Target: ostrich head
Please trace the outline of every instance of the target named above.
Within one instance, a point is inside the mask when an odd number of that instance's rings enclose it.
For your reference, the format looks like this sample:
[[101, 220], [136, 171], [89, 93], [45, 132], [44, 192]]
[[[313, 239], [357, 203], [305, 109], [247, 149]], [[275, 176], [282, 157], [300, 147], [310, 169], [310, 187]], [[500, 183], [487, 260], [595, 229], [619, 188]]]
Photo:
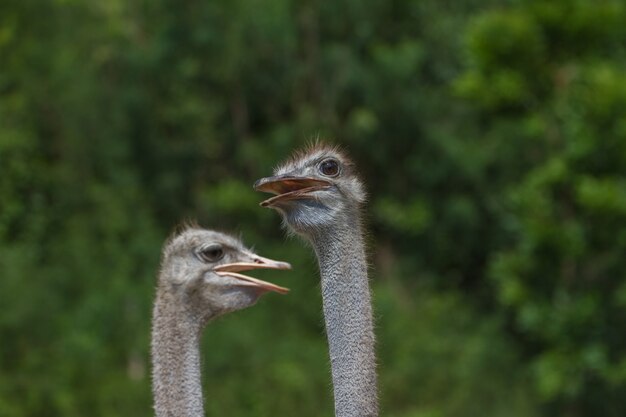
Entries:
[[309, 236], [328, 227], [336, 227], [358, 217], [361, 205], [366, 198], [363, 183], [359, 180], [352, 161], [337, 148], [321, 144], [315, 144], [307, 149], [295, 153], [293, 157], [275, 170], [273, 176], [258, 180], [254, 185], [256, 190], [275, 194], [277, 195], [262, 202], [261, 206], [273, 208], [281, 213], [285, 221], [295, 232]]
[[169, 240], [164, 247], [158, 286], [158, 290], [172, 297], [194, 317], [205, 323], [207, 319], [253, 305], [263, 293], [272, 291], [284, 294], [288, 292], [286, 288], [241, 274], [241, 271], [256, 269], [290, 269], [290, 264], [261, 257], [245, 247], [240, 240], [222, 233], [192, 227], [186, 229]]

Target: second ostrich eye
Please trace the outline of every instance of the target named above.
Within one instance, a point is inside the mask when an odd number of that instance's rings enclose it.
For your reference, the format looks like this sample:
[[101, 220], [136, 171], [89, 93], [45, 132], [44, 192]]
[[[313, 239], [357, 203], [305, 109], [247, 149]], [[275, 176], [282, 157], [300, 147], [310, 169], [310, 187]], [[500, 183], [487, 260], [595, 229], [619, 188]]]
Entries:
[[224, 251], [222, 247], [218, 245], [214, 245], [207, 248], [199, 252], [199, 256], [203, 261], [208, 262], [215, 262], [223, 258], [224, 255]]
[[319, 171], [325, 176], [330, 177], [334, 177], [338, 175], [339, 173], [339, 164], [336, 160], [332, 159], [327, 159], [320, 163], [319, 167]]

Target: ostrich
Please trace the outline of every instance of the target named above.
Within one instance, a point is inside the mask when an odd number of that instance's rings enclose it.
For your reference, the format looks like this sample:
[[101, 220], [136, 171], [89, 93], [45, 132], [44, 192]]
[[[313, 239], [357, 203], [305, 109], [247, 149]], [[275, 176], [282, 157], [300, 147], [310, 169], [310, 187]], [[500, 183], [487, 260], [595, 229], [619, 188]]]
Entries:
[[366, 197], [363, 184], [357, 177], [354, 165], [346, 155], [335, 148], [317, 144], [296, 154], [284, 164], [275, 170], [274, 176], [258, 180], [254, 186], [256, 190], [277, 194], [262, 202], [261, 206], [275, 209], [280, 212], [287, 227], [309, 241], [315, 250], [319, 263], [324, 315], [330, 355], [335, 404], [335, 412], [337, 417], [378, 416], [377, 382], [375, 358], [375, 340], [361, 216], [361, 207]]
[[202, 330], [209, 321], [221, 315], [251, 306], [266, 292], [271, 291], [286, 294], [288, 289], [238, 273], [253, 269], [290, 269], [290, 264], [261, 257], [244, 247], [240, 240], [225, 234], [193, 227], [188, 227], [164, 244], [153, 312], [151, 349], [153, 366], [152, 372], [154, 405], [157, 417], [204, 417], [200, 364], [200, 338]]

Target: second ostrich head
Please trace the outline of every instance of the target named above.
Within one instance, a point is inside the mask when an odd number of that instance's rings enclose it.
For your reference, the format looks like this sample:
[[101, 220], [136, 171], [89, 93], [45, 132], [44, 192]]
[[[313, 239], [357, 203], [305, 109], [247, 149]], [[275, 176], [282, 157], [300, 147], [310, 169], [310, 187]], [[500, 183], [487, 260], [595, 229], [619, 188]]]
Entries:
[[325, 228], [341, 225], [354, 219], [352, 216], [358, 215], [366, 196], [363, 184], [359, 179], [352, 161], [337, 148], [321, 144], [315, 144], [309, 148], [297, 153], [289, 160], [275, 170], [273, 176], [260, 179], [254, 185], [256, 190], [275, 194], [277, 195], [262, 202], [262, 206], [276, 209], [282, 214], [285, 221], [295, 232], [305, 235], [315, 234]]
[[240, 272], [255, 269], [290, 269], [290, 264], [262, 257], [247, 249], [240, 240], [222, 233], [196, 228], [189, 228], [170, 240], [164, 247], [159, 284], [159, 293], [173, 297], [182, 302], [175, 303], [185, 307], [188, 314], [201, 323], [205, 323], [208, 319], [253, 305], [261, 295], [269, 291], [286, 294], [289, 289], [241, 274]]
[[374, 417], [378, 415], [377, 384], [372, 310], [360, 210], [365, 198], [364, 187], [356, 174], [354, 165], [344, 154], [334, 148], [316, 144], [311, 148], [297, 154], [274, 172], [274, 176], [261, 179], [254, 184], [257, 190], [277, 194], [260, 205], [278, 210], [289, 227], [309, 241], [315, 250], [320, 268], [322, 298], [332, 372], [336, 417]]

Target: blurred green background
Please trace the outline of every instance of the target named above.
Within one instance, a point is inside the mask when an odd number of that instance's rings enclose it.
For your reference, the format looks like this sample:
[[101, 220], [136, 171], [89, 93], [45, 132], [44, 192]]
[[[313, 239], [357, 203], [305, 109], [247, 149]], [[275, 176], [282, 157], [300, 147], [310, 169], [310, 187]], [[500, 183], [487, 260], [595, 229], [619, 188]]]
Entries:
[[294, 271], [283, 273], [258, 272], [258, 276], [292, 288], [289, 296], [266, 295], [257, 306], [221, 319], [206, 329], [202, 367], [208, 416], [332, 416], [333, 408], [315, 257], [302, 241], [284, 238], [277, 213], [257, 207], [263, 196], [252, 191], [252, 183], [308, 140], [318, 137], [343, 145], [357, 162], [371, 194], [367, 210], [378, 340], [382, 414], [391, 417], [541, 416], [626, 416], [626, 3], [620, 0], [510, 0], [332, 1], [2, 0], [0, 6], [0, 416], [151, 416], [149, 369], [150, 313], [161, 244], [178, 222], [195, 217], [203, 226], [240, 233], [260, 254], [293, 262]]

